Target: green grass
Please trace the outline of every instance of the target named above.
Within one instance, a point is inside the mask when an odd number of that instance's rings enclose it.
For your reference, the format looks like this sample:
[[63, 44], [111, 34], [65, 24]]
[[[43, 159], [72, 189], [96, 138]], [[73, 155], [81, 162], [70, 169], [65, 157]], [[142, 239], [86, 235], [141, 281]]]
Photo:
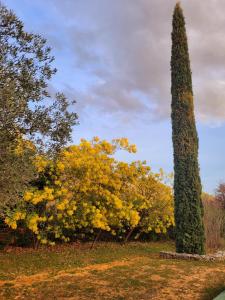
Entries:
[[183, 299], [194, 299], [211, 300], [225, 288], [225, 262], [206, 263], [194, 261], [172, 260], [164, 260], [159, 257], [159, 251], [164, 250], [174, 250], [173, 243], [165, 242], [161, 243], [131, 243], [124, 245], [113, 243], [98, 243], [94, 249], [90, 250], [90, 244], [59, 246], [50, 249], [44, 248], [35, 251], [31, 249], [19, 251], [13, 249], [10, 253], [0, 251], [0, 299], [50, 299], [90, 299], [94, 300], [105, 299], [115, 300], [130, 299], [164, 299], [168, 300]]

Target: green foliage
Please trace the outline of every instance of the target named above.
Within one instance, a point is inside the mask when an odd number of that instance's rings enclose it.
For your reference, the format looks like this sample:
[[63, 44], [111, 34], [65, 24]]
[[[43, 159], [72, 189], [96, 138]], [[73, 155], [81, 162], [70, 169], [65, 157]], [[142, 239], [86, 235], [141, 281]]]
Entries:
[[76, 123], [77, 115], [69, 109], [69, 105], [73, 103], [68, 101], [66, 97], [61, 93], [57, 93], [52, 99], [48, 92], [48, 82], [57, 71], [52, 65], [54, 58], [51, 54], [51, 49], [46, 44], [46, 40], [39, 35], [26, 32], [22, 23], [15, 14], [0, 3], [0, 113], [0, 216], [3, 212], [3, 207], [8, 206], [14, 206], [29, 181], [33, 177], [31, 164], [29, 155], [18, 156], [15, 152], [18, 144], [18, 140], [23, 139], [32, 141], [36, 148], [53, 152], [57, 150], [66, 143], [70, 139], [72, 127]]
[[204, 254], [204, 229], [202, 217], [203, 217], [203, 208], [201, 200], [201, 183], [199, 174], [198, 155], [198, 139], [195, 122], [194, 113], [193, 101], [192, 82], [187, 40], [184, 17], [181, 7], [177, 4], [174, 11], [173, 18], [172, 45], [171, 70], [172, 86], [171, 85], [172, 101], [172, 124], [173, 136], [174, 158], [174, 188], [175, 210], [176, 236], [176, 247], [178, 252], [195, 253]]
[[28, 138], [43, 144], [43, 138], [46, 144], [51, 143], [51, 147], [57, 147], [65, 143], [70, 138], [71, 126], [75, 124], [77, 117], [76, 113], [69, 112], [68, 108], [70, 103], [62, 93], [55, 94], [55, 99], [51, 98], [48, 91], [48, 82], [57, 71], [52, 65], [54, 58], [51, 54], [51, 48], [46, 45], [46, 40], [39, 35], [26, 32], [22, 23], [13, 12], [9, 10], [4, 6], [0, 4], [0, 26], [1, 30], [0, 39], [1, 46], [0, 53], [0, 128], [15, 137], [16, 134], [24, 135]]
[[19, 139], [4, 141], [0, 146], [0, 219], [6, 215], [7, 211], [15, 207], [17, 203], [22, 196], [28, 185], [31, 180], [35, 178], [35, 169], [32, 163], [32, 159], [34, 154], [34, 148], [30, 146], [29, 142], [18, 138]]

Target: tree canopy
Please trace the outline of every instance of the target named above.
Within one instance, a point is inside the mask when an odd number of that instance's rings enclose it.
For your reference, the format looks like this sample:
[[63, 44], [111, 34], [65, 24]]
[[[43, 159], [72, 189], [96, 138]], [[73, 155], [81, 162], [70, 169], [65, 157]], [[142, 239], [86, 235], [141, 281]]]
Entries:
[[15, 151], [21, 140], [31, 141], [36, 149], [51, 153], [57, 151], [70, 140], [73, 125], [77, 124], [77, 115], [73, 110], [74, 101], [69, 101], [63, 93], [57, 93], [51, 97], [49, 93], [49, 81], [56, 72], [56, 70], [53, 65], [54, 58], [51, 54], [51, 49], [47, 44], [45, 39], [37, 34], [29, 33], [25, 31], [23, 23], [13, 12], [0, 3], [0, 110], [0, 206], [6, 203], [12, 205], [21, 192], [31, 176], [31, 168], [28, 167], [28, 163], [31, 153], [18, 157]]

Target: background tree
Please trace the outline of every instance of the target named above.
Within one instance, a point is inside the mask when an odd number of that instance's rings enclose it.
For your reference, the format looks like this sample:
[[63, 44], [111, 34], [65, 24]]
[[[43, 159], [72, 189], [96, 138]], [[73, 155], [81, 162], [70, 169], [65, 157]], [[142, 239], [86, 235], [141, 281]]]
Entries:
[[204, 243], [203, 208], [201, 200], [201, 183], [199, 174], [198, 153], [198, 139], [195, 122], [193, 101], [192, 80], [185, 24], [185, 22], [182, 10], [178, 2], [175, 7], [173, 18], [172, 45], [171, 70], [172, 84], [171, 88], [172, 100], [172, 126], [174, 154], [174, 188], [175, 210], [176, 238], [176, 248], [177, 252], [195, 253], [204, 254]]
[[206, 242], [205, 244], [207, 249], [210, 251], [218, 249], [224, 244], [224, 238], [225, 218], [224, 209], [221, 209], [221, 203], [217, 200], [215, 196], [204, 192], [202, 194], [202, 200], [204, 208], [204, 222], [205, 234]]
[[224, 209], [225, 209], [225, 183], [220, 183], [216, 190], [215, 198], [220, 206]]
[[57, 93], [52, 99], [48, 92], [48, 82], [57, 71], [52, 65], [54, 58], [51, 54], [51, 49], [46, 44], [46, 40], [39, 35], [29, 33], [24, 30], [23, 23], [19, 20], [15, 14], [0, 3], [0, 114], [0, 206], [11, 205], [16, 201], [24, 187], [30, 179], [31, 174], [27, 167], [30, 156], [17, 157], [15, 150], [20, 140], [31, 140], [37, 151], [38, 150], [53, 152], [61, 148], [71, 137], [72, 126], [76, 123], [77, 115], [69, 109], [69, 105], [74, 103], [68, 101], [66, 97], [61, 93]]

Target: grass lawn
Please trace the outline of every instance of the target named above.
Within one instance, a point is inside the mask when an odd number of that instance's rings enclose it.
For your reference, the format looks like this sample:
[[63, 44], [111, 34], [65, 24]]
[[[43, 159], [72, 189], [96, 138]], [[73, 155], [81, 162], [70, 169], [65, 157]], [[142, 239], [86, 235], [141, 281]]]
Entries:
[[98, 243], [92, 251], [89, 244], [59, 246], [49, 249], [43, 248], [38, 250], [26, 249], [19, 251], [13, 248], [10, 252], [0, 251], [0, 299], [36, 299], [60, 299], [72, 299], [76, 300], [97, 299], [102, 300], [106, 299], [115, 300], [131, 299], [136, 300], [147, 299], [174, 300], [178, 299], [211, 300], [221, 291], [225, 288], [225, 262], [210, 262], [206, 263], [191, 261], [165, 260], [159, 258], [159, 250], [173, 250], [173, 244], [165, 242], [157, 243], [129, 243], [125, 245], [110, 243]]

